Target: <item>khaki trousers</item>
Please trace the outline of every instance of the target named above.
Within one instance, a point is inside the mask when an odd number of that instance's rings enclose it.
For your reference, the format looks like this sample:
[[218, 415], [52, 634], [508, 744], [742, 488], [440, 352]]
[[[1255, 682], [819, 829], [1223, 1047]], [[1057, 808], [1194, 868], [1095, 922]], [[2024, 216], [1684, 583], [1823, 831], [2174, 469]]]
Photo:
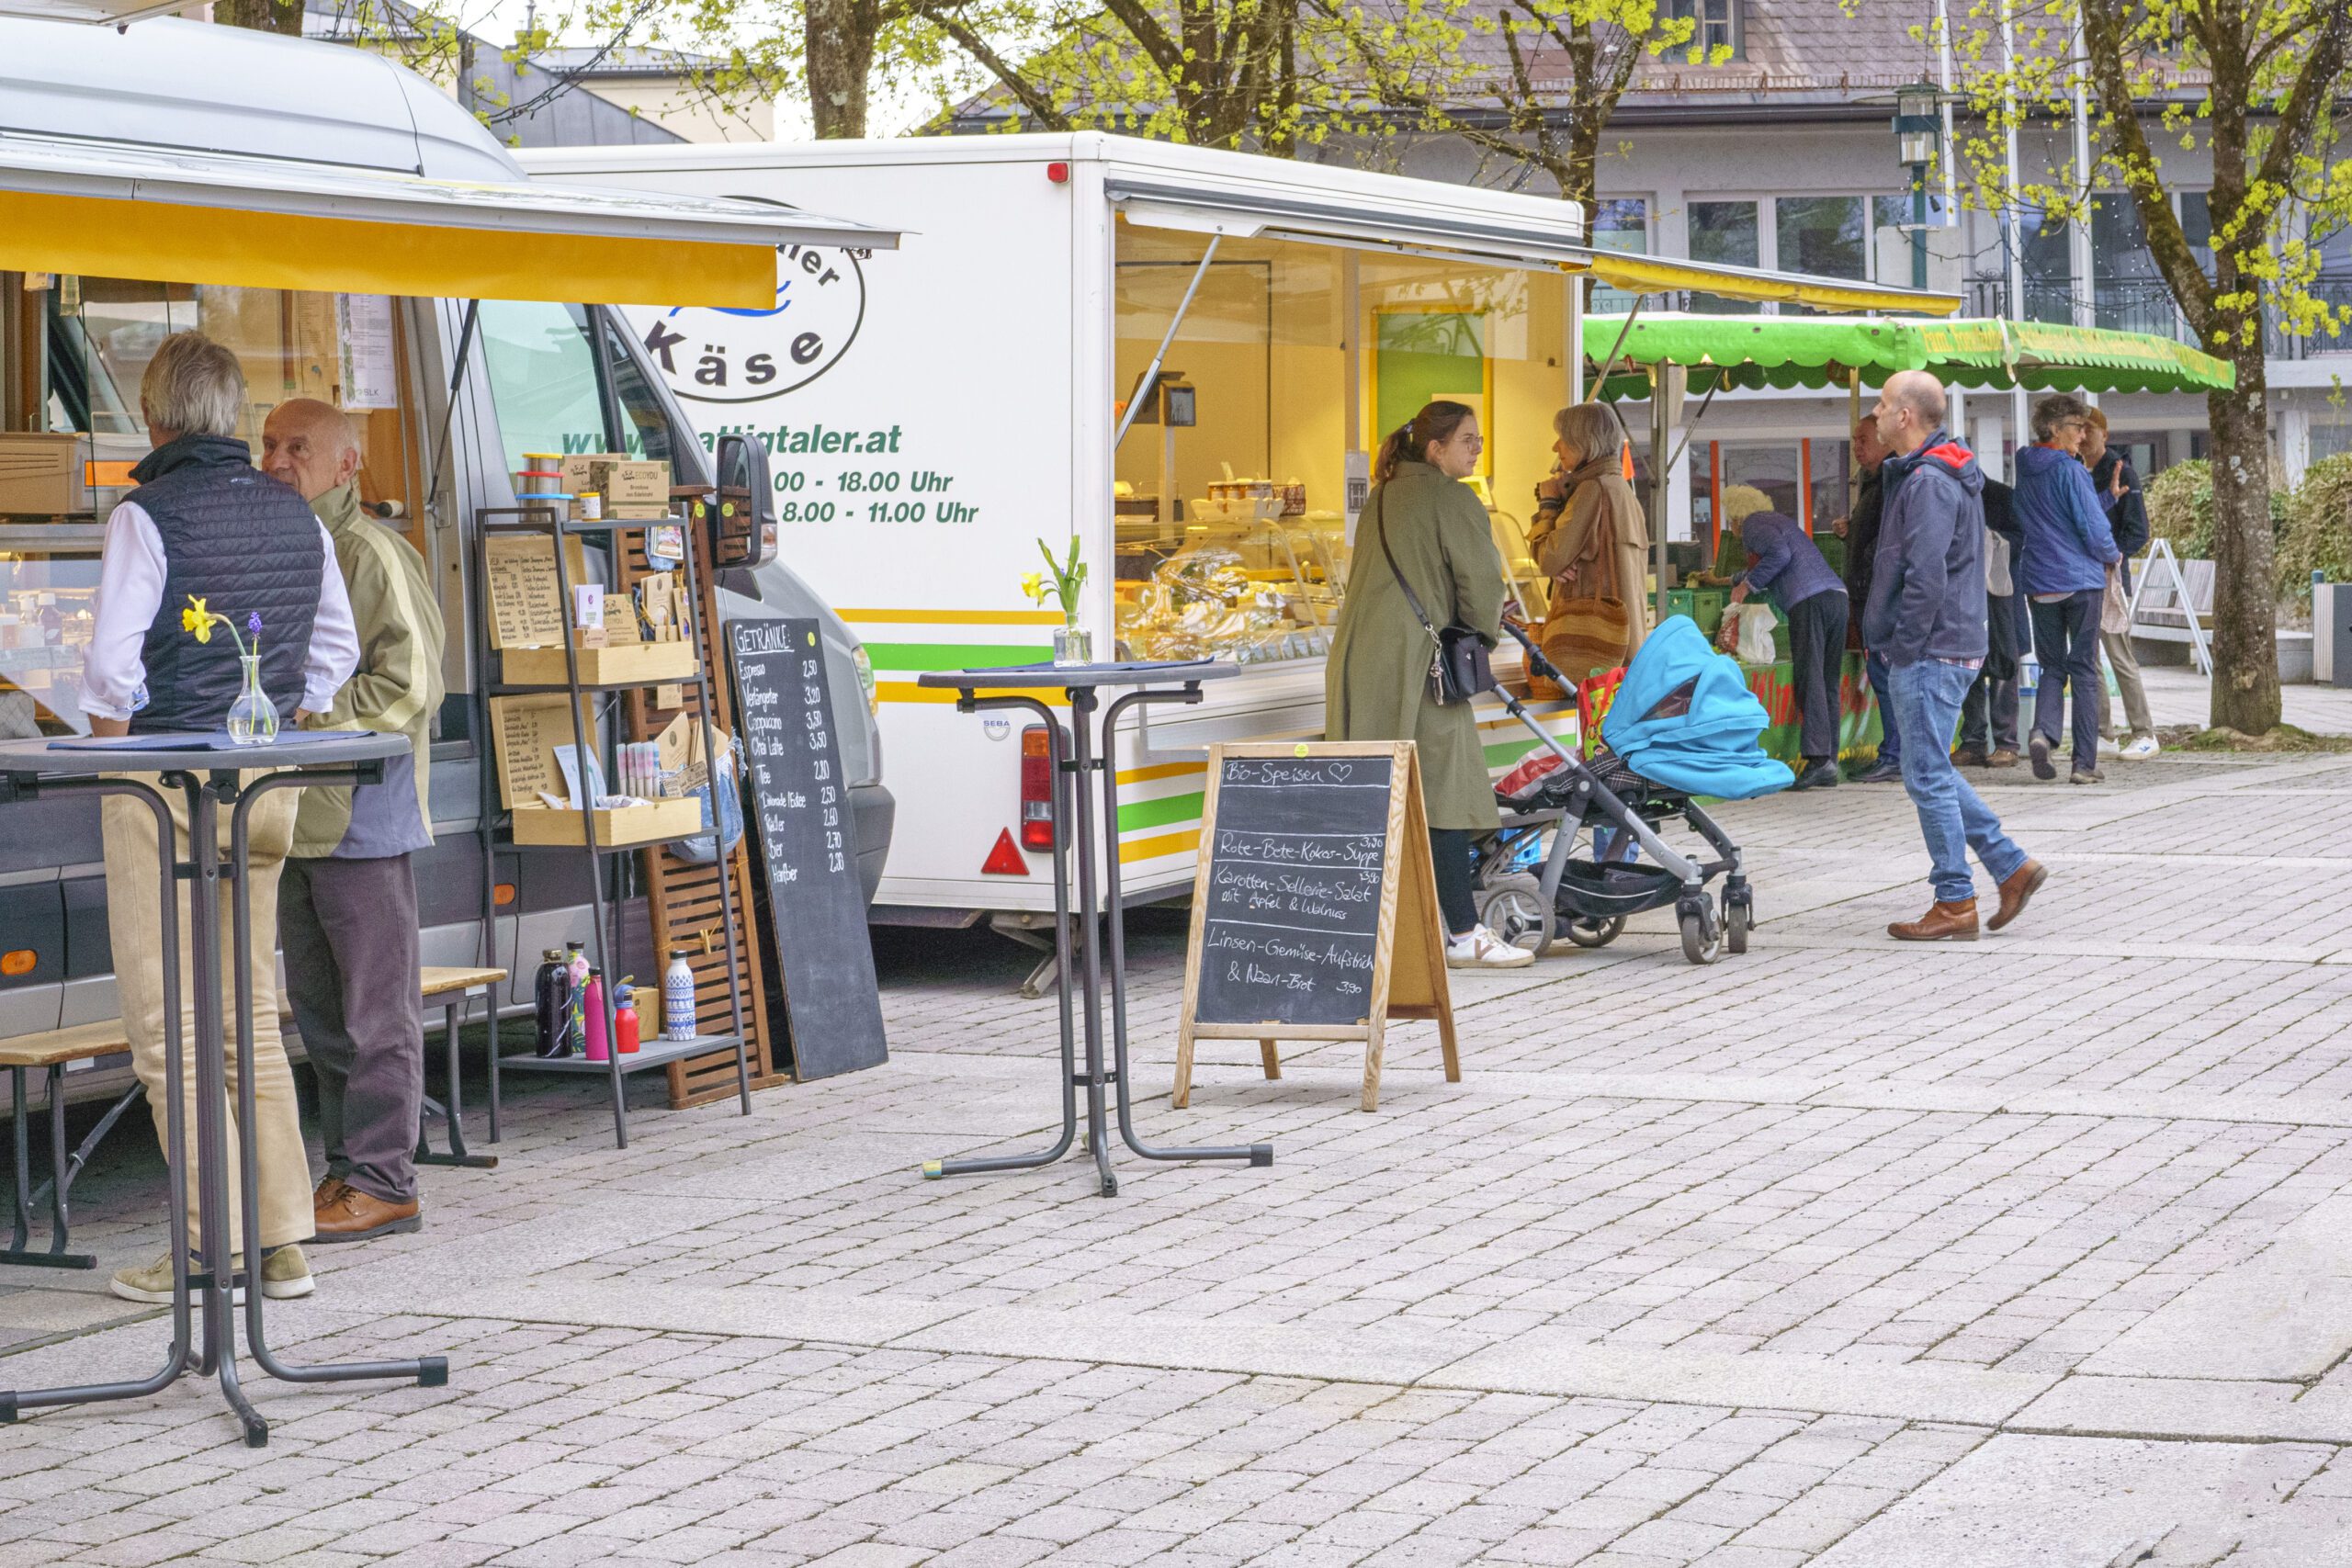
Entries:
[[2114, 671], [2129, 728], [2114, 726], [2103, 682], [2099, 687], [2102, 732], [2125, 741], [2143, 735], [2153, 736], [2154, 731], [2141, 668], [2128, 633], [2101, 632], [2100, 638], [2109, 664]]
[[[249, 816], [251, 948], [250, 979], [254, 1007], [254, 1084], [262, 1245], [270, 1247], [308, 1240], [314, 1232], [309, 1167], [291, 1072], [281, 1038], [277, 982], [277, 887], [282, 862], [291, 842], [300, 792], [281, 789], [264, 795]], [[110, 935], [119, 1006], [136, 1072], [145, 1089], [160, 1144], [166, 1138], [164, 998], [161, 968], [156, 822], [149, 806], [136, 799], [110, 795], [101, 803]], [[232, 1251], [243, 1250], [236, 1162], [241, 1158], [237, 1103], [233, 885], [223, 879], [219, 894], [225, 1080], [229, 1098], [226, 1126]], [[184, 1134], [191, 1179], [184, 1197], [192, 1241], [200, 1241], [193, 1169], [196, 1157], [196, 1035], [188, 883], [181, 882], [175, 915], [179, 931], [184, 1089], [188, 1116]], [[187, 805], [183, 794], [166, 788], [179, 855], [187, 855]], [[220, 853], [227, 861], [232, 809], [224, 804], [219, 813]]]

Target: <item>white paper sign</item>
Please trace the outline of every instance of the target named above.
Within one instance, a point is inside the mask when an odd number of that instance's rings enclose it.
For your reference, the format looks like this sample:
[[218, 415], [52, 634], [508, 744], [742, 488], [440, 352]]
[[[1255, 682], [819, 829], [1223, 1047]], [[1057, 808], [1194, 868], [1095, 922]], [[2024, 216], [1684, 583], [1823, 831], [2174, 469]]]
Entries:
[[398, 381], [393, 336], [391, 301], [388, 296], [344, 295], [336, 297], [341, 353], [342, 407], [348, 411], [395, 408], [398, 403]]

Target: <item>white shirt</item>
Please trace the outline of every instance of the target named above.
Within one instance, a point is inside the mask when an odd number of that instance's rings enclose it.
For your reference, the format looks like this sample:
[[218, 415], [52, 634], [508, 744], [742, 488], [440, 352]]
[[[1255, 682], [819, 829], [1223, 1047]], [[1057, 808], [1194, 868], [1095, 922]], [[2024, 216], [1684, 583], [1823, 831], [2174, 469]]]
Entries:
[[[116, 507], [108, 518], [95, 602], [93, 636], [85, 652], [82, 708], [90, 717], [129, 720], [144, 688], [143, 641], [161, 609], [167, 562], [159, 531], [142, 506], [126, 500]], [[335, 694], [356, 671], [360, 651], [347, 592], [338, 568], [332, 538], [320, 524], [323, 555], [320, 590], [304, 670], [303, 709], [322, 713], [331, 708]]]

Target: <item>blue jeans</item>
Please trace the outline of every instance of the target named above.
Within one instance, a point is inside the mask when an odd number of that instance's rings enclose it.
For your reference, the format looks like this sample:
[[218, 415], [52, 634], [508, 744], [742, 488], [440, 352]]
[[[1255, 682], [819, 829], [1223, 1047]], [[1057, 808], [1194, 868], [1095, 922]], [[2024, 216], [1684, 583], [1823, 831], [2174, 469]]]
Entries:
[[1867, 652], [1866, 657], [1866, 675], [1873, 692], [1880, 716], [1883, 733], [1877, 754], [1878, 761], [1899, 763], [1901, 759], [1900, 727], [1890, 680], [1891, 667], [1883, 656], [1876, 652]]
[[1917, 813], [1932, 864], [1930, 879], [1936, 900], [1944, 904], [1974, 898], [1976, 888], [1965, 857], [1972, 849], [1997, 883], [2014, 874], [2028, 857], [2003, 833], [1998, 819], [1961, 776], [1947, 751], [1964, 695], [1978, 677], [1974, 669], [1925, 659], [1916, 663], [1890, 667], [1890, 682], [1898, 720], [1916, 741], [1902, 756], [1903, 782]]
[[2054, 603], [2030, 603], [2035, 650], [2041, 669], [2032, 728], [2055, 749], [2061, 738], [2060, 722], [2066, 693], [2071, 689], [2073, 703], [2071, 732], [2073, 768], [2089, 772], [2097, 769], [2099, 713], [2105, 695], [2101, 673], [2099, 616], [2104, 598], [2100, 591], [2086, 589]]

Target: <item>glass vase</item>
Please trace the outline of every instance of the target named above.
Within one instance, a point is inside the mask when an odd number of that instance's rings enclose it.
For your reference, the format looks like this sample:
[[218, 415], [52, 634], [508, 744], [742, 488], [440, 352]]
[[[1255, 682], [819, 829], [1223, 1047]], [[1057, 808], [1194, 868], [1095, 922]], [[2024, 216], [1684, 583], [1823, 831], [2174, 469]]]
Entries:
[[1091, 632], [1070, 624], [1055, 630], [1053, 637], [1053, 661], [1056, 667], [1089, 666], [1093, 660]]
[[265, 745], [274, 742], [279, 728], [279, 716], [262, 686], [259, 667], [259, 654], [240, 654], [243, 670], [242, 690], [229, 710], [225, 728], [233, 742], [243, 745]]

